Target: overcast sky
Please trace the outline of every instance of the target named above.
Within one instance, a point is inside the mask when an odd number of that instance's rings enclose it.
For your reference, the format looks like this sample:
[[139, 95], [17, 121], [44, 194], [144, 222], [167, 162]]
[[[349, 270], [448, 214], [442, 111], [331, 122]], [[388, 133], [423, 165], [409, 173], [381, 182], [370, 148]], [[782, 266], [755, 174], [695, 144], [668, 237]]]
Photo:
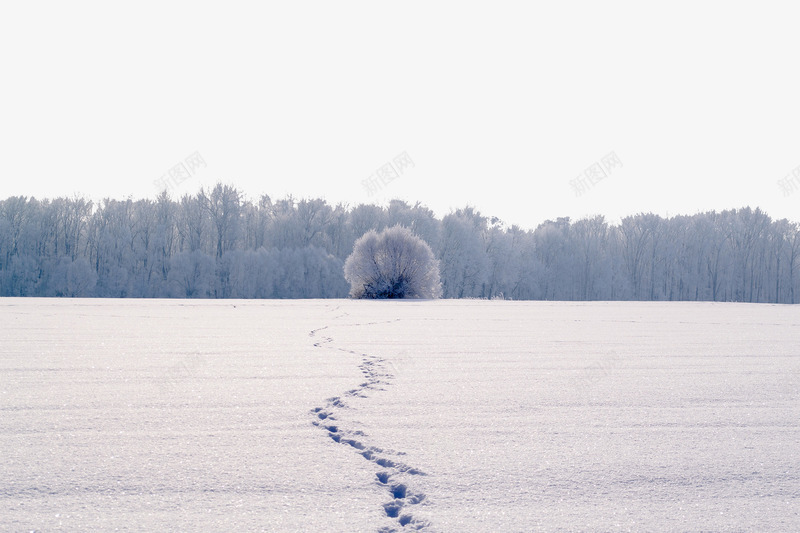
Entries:
[[[426, 204], [439, 215], [466, 205], [529, 229], [548, 218], [602, 214], [613, 220], [645, 210], [668, 215], [760, 205], [773, 217], [800, 220], [800, 191], [786, 197], [777, 182], [800, 165], [799, 3], [723, 2], [483, 2], [403, 2], [372, 2], [219, 2], [213, 7], [195, 2], [6, 2], [0, 10], [0, 197], [82, 195], [92, 198], [156, 197], [158, 180], [182, 163], [189, 173], [170, 183], [173, 198], [219, 181], [234, 184], [249, 197], [322, 197], [333, 203], [385, 202], [393, 197]], [[398, 172], [395, 179], [366, 188], [366, 181], [381, 168]], [[586, 169], [602, 167], [610, 153], [603, 180], [587, 180]]]

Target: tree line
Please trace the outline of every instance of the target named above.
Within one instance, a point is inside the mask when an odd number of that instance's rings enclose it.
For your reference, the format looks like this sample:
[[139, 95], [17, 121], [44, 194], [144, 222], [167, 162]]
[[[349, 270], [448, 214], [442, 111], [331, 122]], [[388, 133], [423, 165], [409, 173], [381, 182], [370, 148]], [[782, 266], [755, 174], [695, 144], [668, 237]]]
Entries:
[[48, 199], [13, 197], [0, 201], [0, 296], [252, 298], [346, 298], [349, 289], [342, 268], [357, 239], [369, 231], [400, 225], [410, 229], [430, 246], [439, 262], [443, 297], [566, 300], [674, 300], [797, 303], [800, 298], [800, 226], [785, 219], [773, 220], [760, 209], [745, 208], [666, 218], [648, 213], [629, 216], [612, 225], [601, 216], [548, 220], [532, 230], [509, 226], [468, 206], [438, 218], [426, 206], [393, 200], [387, 206], [328, 204], [325, 200], [263, 197], [251, 201], [233, 186], [220, 184], [174, 200], [165, 191], [154, 200], [103, 200], [97, 204], [80, 197]]

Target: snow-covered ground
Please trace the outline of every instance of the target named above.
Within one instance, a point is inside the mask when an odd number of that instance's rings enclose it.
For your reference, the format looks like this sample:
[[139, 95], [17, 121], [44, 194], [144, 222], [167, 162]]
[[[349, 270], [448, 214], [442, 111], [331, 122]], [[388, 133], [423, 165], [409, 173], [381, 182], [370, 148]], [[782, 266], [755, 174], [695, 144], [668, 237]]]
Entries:
[[800, 521], [800, 307], [709, 303], [588, 303], [461, 301], [296, 301], [70, 300], [0, 299], [0, 531], [105, 530], [187, 531], [191, 530], [364, 532], [420, 530], [445, 532], [578, 531], [798, 531]]

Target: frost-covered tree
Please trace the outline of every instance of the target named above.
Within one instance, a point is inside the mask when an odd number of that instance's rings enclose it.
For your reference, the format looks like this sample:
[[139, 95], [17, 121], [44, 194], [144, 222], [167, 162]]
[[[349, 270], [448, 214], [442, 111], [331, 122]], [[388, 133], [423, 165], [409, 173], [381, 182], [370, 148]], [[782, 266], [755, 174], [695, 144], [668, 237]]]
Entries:
[[484, 234], [486, 230], [486, 218], [470, 207], [445, 215], [442, 221], [441, 240], [439, 247], [439, 256], [441, 260], [444, 297], [449, 298], [482, 297], [484, 287], [488, 280], [490, 267], [484, 242]]
[[0, 296], [29, 296], [311, 298], [343, 297], [350, 289], [342, 267], [358, 236], [399, 224], [430, 245], [439, 264], [443, 298], [459, 297], [574, 300], [701, 300], [796, 303], [800, 300], [800, 226], [796, 221], [774, 220], [758, 209], [745, 208], [665, 218], [644, 212], [610, 225], [601, 216], [574, 221], [564, 217], [544, 222], [534, 231], [506, 225], [467, 206], [440, 219], [426, 207], [394, 199], [386, 205], [329, 206], [323, 199], [274, 200], [264, 194], [257, 203], [249, 201], [232, 186], [220, 185], [174, 201], [164, 190], [155, 200], [103, 200], [97, 204], [82, 198], [41, 199], [14, 196], [0, 201]]
[[81, 257], [74, 261], [70, 257], [65, 255], [60, 260], [49, 281], [52, 293], [56, 296], [75, 297], [92, 297], [97, 280], [97, 276], [86, 259]]
[[170, 268], [167, 280], [170, 287], [172, 296], [182, 298], [205, 298], [211, 296], [213, 289], [215, 264], [213, 259], [199, 250], [189, 252], [180, 252], [170, 260]]
[[240, 194], [235, 187], [218, 183], [211, 192], [207, 193], [202, 188], [198, 196], [201, 207], [210, 221], [214, 234], [214, 247], [216, 251], [216, 258], [220, 259], [225, 251], [233, 250], [239, 233], [239, 228], [241, 217], [241, 203]]
[[438, 262], [428, 244], [405, 227], [397, 225], [378, 233], [371, 229], [355, 242], [354, 250], [344, 263], [344, 276], [351, 286], [350, 295], [354, 298], [382, 299], [387, 298], [437, 298], [441, 296], [441, 286]]

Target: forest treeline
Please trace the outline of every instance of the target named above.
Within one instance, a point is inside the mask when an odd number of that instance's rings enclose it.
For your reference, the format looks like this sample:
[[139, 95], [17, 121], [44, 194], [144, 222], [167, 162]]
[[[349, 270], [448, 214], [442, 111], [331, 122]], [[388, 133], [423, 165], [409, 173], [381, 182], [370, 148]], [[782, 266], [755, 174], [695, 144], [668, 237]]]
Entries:
[[565, 217], [546, 221], [533, 230], [510, 226], [466, 206], [439, 219], [426, 206], [394, 200], [387, 207], [332, 205], [321, 199], [272, 199], [266, 195], [253, 202], [233, 186], [218, 184], [212, 189], [174, 199], [163, 193], [154, 200], [104, 200], [97, 204], [80, 197], [48, 199], [13, 197], [0, 201], [0, 296], [261, 298], [337, 298], [347, 296], [349, 287], [343, 276], [343, 265], [357, 238], [371, 229], [380, 230], [398, 224], [408, 227], [428, 243], [440, 262], [443, 297], [567, 300], [692, 300], [796, 303], [800, 298], [800, 228], [796, 222], [772, 219], [760, 209], [745, 208], [666, 218], [652, 214], [631, 215], [611, 225], [601, 215], [573, 221]]

